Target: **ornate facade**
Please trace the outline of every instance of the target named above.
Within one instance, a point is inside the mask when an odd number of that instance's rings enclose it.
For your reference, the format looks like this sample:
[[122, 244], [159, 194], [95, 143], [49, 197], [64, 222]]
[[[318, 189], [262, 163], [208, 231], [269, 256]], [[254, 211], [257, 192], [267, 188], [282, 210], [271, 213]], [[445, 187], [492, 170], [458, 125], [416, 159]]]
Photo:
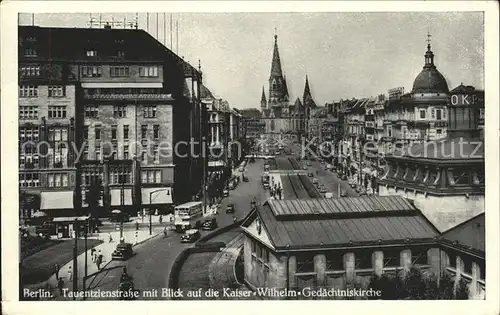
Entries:
[[290, 103], [288, 90], [285, 76], [282, 70], [277, 41], [277, 35], [275, 35], [275, 39], [269, 83], [269, 87], [268, 100], [263, 86], [261, 100], [261, 109], [262, 119], [265, 123], [265, 133], [270, 135], [283, 134], [293, 134], [297, 136], [306, 134], [308, 129], [308, 120], [310, 116], [310, 110], [316, 106], [311, 94], [307, 75], [302, 101], [298, 97], [294, 103]]

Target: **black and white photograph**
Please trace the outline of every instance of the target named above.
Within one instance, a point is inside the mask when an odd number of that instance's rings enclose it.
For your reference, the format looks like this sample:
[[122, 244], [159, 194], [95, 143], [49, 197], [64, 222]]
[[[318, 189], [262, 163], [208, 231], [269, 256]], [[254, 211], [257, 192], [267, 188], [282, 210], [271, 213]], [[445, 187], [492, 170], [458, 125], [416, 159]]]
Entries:
[[486, 245], [498, 254], [498, 237], [487, 241], [486, 232], [499, 203], [487, 205], [487, 184], [498, 194], [498, 169], [485, 167], [487, 157], [498, 167], [498, 148], [491, 149], [485, 138], [498, 147], [498, 116], [490, 126], [486, 116], [497, 115], [498, 98], [488, 99], [489, 88], [498, 94], [498, 87], [490, 84], [485, 73], [485, 10], [439, 11], [317, 12], [272, 12], [176, 12], [148, 6], [154, 11], [55, 13], [22, 11], [17, 14], [17, 75], [10, 73], [9, 89], [17, 88], [17, 96], [8, 105], [12, 122], [6, 134], [2, 107], [2, 140], [10, 138], [18, 151], [2, 149], [2, 173], [11, 172], [10, 181], [1, 180], [13, 194], [1, 196], [17, 202], [2, 205], [2, 213], [11, 212], [10, 238], [19, 254], [9, 256], [17, 264], [18, 301], [49, 301], [254, 300], [487, 300], [486, 269], [497, 277], [498, 265], [486, 264]]

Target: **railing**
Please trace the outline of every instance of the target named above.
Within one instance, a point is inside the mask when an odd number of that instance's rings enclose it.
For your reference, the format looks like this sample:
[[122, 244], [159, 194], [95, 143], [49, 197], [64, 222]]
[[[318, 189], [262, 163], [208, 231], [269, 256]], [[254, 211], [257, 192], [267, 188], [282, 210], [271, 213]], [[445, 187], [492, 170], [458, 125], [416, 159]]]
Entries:
[[173, 100], [171, 94], [84, 94], [84, 99], [103, 100]]

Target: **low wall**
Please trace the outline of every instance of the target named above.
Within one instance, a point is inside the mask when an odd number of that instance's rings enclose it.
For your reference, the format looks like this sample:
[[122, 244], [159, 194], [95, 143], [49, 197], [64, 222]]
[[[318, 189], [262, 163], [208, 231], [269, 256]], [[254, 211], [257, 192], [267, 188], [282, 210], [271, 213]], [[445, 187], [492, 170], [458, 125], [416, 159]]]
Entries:
[[[194, 246], [196, 247], [191, 247], [184, 250], [177, 256], [172, 266], [169, 277], [168, 283], [168, 287], [174, 290], [178, 289], [179, 283], [179, 275], [180, 271], [186, 260], [190, 255], [194, 253], [207, 252], [211, 252], [220, 251], [220, 248], [213, 247], [209, 246]], [[200, 245], [207, 243], [211, 239], [219, 235], [237, 227], [241, 224], [243, 220], [239, 220], [229, 225], [216, 230], [204, 236], [198, 240], [195, 245], [201, 244]]]

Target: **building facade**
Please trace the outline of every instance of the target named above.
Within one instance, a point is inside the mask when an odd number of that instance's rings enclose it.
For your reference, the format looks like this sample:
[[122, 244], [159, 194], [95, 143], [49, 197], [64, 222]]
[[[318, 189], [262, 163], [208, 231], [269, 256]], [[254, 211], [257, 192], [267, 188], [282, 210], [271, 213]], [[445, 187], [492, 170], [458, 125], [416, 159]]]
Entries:
[[[57, 216], [69, 209], [76, 211], [81, 207], [87, 207], [85, 193], [90, 185], [97, 182], [102, 185], [103, 193], [100, 203], [106, 211], [114, 207], [133, 212], [145, 208], [168, 209], [173, 203], [191, 199], [190, 192], [180, 188], [199, 181], [194, 176], [201, 164], [189, 155], [184, 156], [175, 151], [176, 143], [200, 138], [202, 133], [200, 127], [201, 117], [197, 87], [201, 80], [201, 73], [187, 64], [145, 32], [141, 30], [111, 29], [48, 28], [21, 26], [19, 30], [21, 51], [30, 49], [31, 54], [36, 53], [35, 59], [20, 59], [20, 72], [38, 76], [41, 81], [37, 85], [29, 83], [25, 89], [24, 79], [20, 75], [20, 100], [27, 94], [31, 100], [32, 107], [38, 108], [39, 121], [31, 122], [49, 131], [37, 134], [39, 140], [50, 139], [47, 152], [38, 152], [39, 169], [57, 168], [57, 174], [40, 176], [46, 183], [40, 185], [41, 209]], [[35, 113], [28, 107], [20, 113], [20, 123]], [[177, 124], [177, 120], [192, 121], [191, 126]], [[27, 132], [21, 129], [19, 136], [25, 140]], [[53, 164], [44, 165], [46, 159], [53, 160]]]

